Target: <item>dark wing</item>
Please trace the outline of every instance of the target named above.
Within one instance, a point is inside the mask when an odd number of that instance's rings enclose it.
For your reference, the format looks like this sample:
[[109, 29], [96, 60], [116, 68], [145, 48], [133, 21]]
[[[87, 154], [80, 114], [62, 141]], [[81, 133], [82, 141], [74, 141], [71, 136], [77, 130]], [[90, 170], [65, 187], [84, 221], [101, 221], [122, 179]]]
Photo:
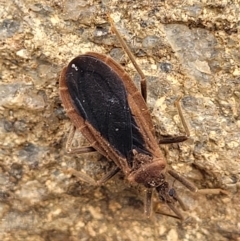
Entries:
[[97, 130], [110, 144], [124, 156], [127, 157], [132, 147], [132, 137], [131, 114], [127, 100], [127, 96], [125, 88], [119, 76], [107, 65], [102, 61], [92, 56], [82, 55], [72, 60], [67, 68], [66, 77], [66, 81], [69, 92], [77, 112]]

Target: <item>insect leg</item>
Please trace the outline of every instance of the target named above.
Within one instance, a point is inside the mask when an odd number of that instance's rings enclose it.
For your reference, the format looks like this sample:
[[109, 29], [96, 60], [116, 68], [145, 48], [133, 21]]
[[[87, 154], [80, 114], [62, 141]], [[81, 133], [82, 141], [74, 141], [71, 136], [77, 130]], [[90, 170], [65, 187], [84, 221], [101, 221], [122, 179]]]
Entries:
[[180, 103], [180, 101], [182, 97], [180, 95], [175, 102], [175, 104], [177, 108], [180, 118], [186, 134], [181, 136], [175, 136], [165, 137], [159, 141], [159, 144], [166, 144], [177, 143], [185, 141], [189, 138], [190, 134], [190, 132], [185, 119], [183, 115], [182, 110]]
[[[145, 213], [147, 217], [149, 217], [151, 216], [152, 206], [152, 189], [147, 189], [146, 192], [145, 200], [144, 213]], [[156, 213], [171, 217], [182, 220], [184, 219], [182, 215], [178, 209], [171, 203], [170, 202], [166, 202], [169, 207], [176, 215], [168, 214], [170, 213], [163, 212], [159, 210], [155, 210]], [[186, 209], [182, 201], [177, 195], [174, 191], [174, 199], [176, 199], [179, 203], [183, 210], [185, 211]]]
[[[182, 220], [185, 219], [183, 217], [178, 210], [175, 208], [173, 209], [177, 210], [176, 212], [174, 211], [173, 210], [170, 206], [171, 205], [168, 205], [170, 208], [176, 215], [171, 214], [163, 212], [159, 210], [156, 210], [155, 213], [163, 215], [174, 218]], [[173, 206], [172, 204], [171, 206]], [[179, 216], [176, 216], [177, 215]]]
[[221, 194], [229, 195], [230, 194], [226, 191], [222, 189], [198, 189], [197, 194], [201, 194], [205, 195], [208, 194], [212, 194], [216, 195]]
[[222, 189], [199, 189], [192, 183], [182, 176], [178, 174], [178, 173], [173, 170], [168, 170], [168, 173], [173, 177], [180, 182], [192, 192], [194, 192], [198, 194], [204, 194], [202, 195], [211, 194], [215, 195], [222, 194], [228, 195], [230, 194], [226, 191]]
[[178, 111], [178, 113], [180, 117], [182, 124], [185, 130], [185, 135], [187, 139], [190, 135], [190, 132], [185, 119], [183, 115], [182, 110], [180, 103], [180, 101], [182, 97], [183, 96], [179, 96], [175, 102], [176, 107]]
[[120, 170], [121, 169], [116, 166], [113, 168], [107, 173], [98, 181], [96, 181], [88, 175], [85, 173], [81, 171], [77, 171], [74, 169], [70, 168], [66, 170], [62, 170], [67, 174], [70, 174], [80, 179], [80, 180], [95, 186], [96, 185], [100, 186], [101, 185], [108, 181], [110, 179], [117, 174]]
[[98, 181], [97, 182], [98, 185], [101, 185], [108, 181], [110, 179], [118, 173], [121, 169], [119, 167], [115, 166], [107, 173]]
[[66, 144], [66, 148], [67, 152], [72, 154], [77, 153], [83, 153], [94, 152], [95, 150], [94, 148], [90, 146], [84, 147], [80, 147], [74, 148], [72, 147], [72, 143], [76, 129], [74, 125], [72, 125], [69, 132]]
[[169, 188], [169, 184], [168, 182], [164, 182], [164, 183], [156, 188], [157, 193], [160, 200], [162, 202], [168, 205], [168, 206], [176, 215], [176, 216], [171, 214], [160, 211], [157, 211], [157, 213], [159, 213], [176, 218], [183, 220], [183, 215], [182, 217], [181, 213], [178, 208], [175, 207], [174, 203], [177, 201], [183, 210], [186, 211], [186, 208], [184, 204], [177, 194], [174, 188]]
[[168, 137], [165, 137], [157, 142], [160, 144], [166, 144], [177, 143], [186, 141], [188, 138], [189, 137], [183, 136], [172, 136]]
[[182, 176], [178, 174], [178, 173], [173, 170], [168, 170], [168, 173], [173, 177], [180, 182], [191, 191], [193, 192], [197, 192], [198, 190], [196, 186], [192, 183]]
[[[92, 185], [102, 185], [114, 176], [120, 171], [120, 168], [116, 166], [113, 168], [104, 176], [98, 181], [96, 181], [92, 178], [83, 172], [74, 170], [75, 169], [69, 169], [65, 171], [65, 173], [74, 175], [75, 176], [79, 178], [79, 179]], [[72, 125], [70, 129], [66, 145], [66, 150], [70, 153], [72, 154], [77, 153], [83, 153], [94, 152], [95, 150], [94, 148], [90, 146], [88, 147], [82, 147], [72, 148], [72, 143], [76, 129], [74, 125]]]
[[173, 197], [176, 201], [178, 201], [179, 204], [184, 211], [188, 210], [187, 209], [184, 204], [182, 200], [180, 198], [176, 192], [174, 188], [171, 188], [169, 191], [169, 195]]
[[148, 188], [147, 190], [146, 188], [144, 207], [144, 214], [148, 217], [152, 216], [151, 215], [152, 209], [152, 189]]
[[139, 74], [141, 78], [141, 83], [140, 81], [141, 89], [141, 93], [145, 101], [146, 101], [147, 97], [147, 87], [146, 78], [143, 72], [138, 65], [134, 57], [134, 56], [124, 40], [123, 39], [121, 35], [115, 26], [115, 25], [112, 18], [111, 18], [110, 14], [107, 14], [108, 18], [108, 20], [111, 26], [111, 30], [116, 34], [117, 38], [120, 43], [120, 44], [124, 50], [127, 54], [132, 63]]
[[97, 182], [92, 178], [88, 175], [83, 172], [79, 171], [75, 171], [77, 170], [70, 168], [66, 170], [63, 170], [64, 173], [72, 175], [78, 178], [83, 181], [92, 185], [97, 185]]
[[172, 216], [170, 217], [174, 217], [179, 219], [182, 220], [184, 219], [182, 215], [175, 206], [171, 203], [167, 203], [167, 204], [172, 211], [177, 215], [175, 216], [170, 215]]

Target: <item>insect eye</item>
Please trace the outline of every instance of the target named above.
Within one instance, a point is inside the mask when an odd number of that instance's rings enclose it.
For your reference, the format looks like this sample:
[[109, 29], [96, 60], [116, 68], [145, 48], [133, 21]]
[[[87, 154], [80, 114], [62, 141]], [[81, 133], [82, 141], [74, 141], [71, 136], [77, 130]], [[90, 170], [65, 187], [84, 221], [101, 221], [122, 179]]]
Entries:
[[170, 189], [169, 190], [169, 196], [174, 197], [176, 194], [175, 190], [176, 189], [172, 188]]

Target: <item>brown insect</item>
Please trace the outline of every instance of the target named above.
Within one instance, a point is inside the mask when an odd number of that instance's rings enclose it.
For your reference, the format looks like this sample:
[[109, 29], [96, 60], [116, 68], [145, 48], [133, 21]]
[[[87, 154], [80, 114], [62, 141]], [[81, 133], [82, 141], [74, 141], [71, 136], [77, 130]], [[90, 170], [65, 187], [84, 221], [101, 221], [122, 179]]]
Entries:
[[[169, 184], [166, 177], [170, 175], [187, 187], [190, 191], [195, 192], [198, 190], [193, 184], [168, 167], [165, 159], [158, 145], [163, 144], [181, 142], [187, 140], [190, 134], [186, 123], [184, 119], [180, 105], [180, 98], [177, 99], [176, 104], [186, 135], [165, 138], [157, 142], [151, 117], [146, 104], [146, 78], [134, 59], [133, 55], [115, 27], [112, 18], [108, 16], [112, 31], [116, 34], [117, 38], [141, 77], [141, 93], [121, 66], [109, 57], [102, 54], [91, 52], [78, 56], [71, 61], [68, 66], [63, 69], [60, 79], [60, 96], [65, 109], [74, 126], [71, 130], [69, 136], [67, 143], [67, 148], [70, 152], [77, 153], [82, 153], [92, 151], [97, 151], [108, 159], [114, 162], [116, 166], [100, 180], [96, 182], [90, 177], [82, 172], [78, 172], [72, 169], [68, 171], [82, 180], [95, 185], [101, 185], [107, 181], [120, 171], [124, 173], [127, 179], [130, 183], [141, 184], [147, 189], [146, 194], [144, 211], [148, 217], [151, 215], [152, 199], [152, 191], [156, 191], [160, 200], [168, 205], [175, 215], [169, 215], [183, 220], [183, 216], [175, 205], [177, 201], [183, 210], [187, 210], [174, 189]], [[75, 149], [71, 149], [72, 140], [76, 129], [81, 132], [90, 143], [90, 147], [83, 147]], [[206, 193], [220, 193], [221, 189], [214, 189]]]

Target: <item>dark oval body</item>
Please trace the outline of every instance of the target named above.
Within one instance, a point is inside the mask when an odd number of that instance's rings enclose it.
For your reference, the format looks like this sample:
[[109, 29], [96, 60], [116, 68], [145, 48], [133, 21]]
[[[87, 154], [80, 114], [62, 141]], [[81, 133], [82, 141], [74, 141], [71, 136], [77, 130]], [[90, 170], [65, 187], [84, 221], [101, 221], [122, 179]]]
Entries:
[[[109, 57], [101, 54], [91, 52], [77, 57], [72, 60], [67, 67], [63, 69], [60, 79], [60, 95], [67, 114], [76, 128], [84, 135], [94, 149], [103, 155], [109, 160], [113, 160], [119, 170], [123, 172], [131, 183], [137, 183], [143, 185], [151, 190], [157, 187], [162, 190], [162, 196], [169, 196], [168, 190], [164, 187], [163, 191], [160, 187], [165, 185], [166, 162], [160, 150], [154, 135], [154, 130], [150, 114], [142, 96], [130, 78], [119, 64]], [[150, 205], [151, 196], [148, 191], [147, 202]], [[149, 215], [151, 207], [144, 211]]]
[[[83, 134], [87, 138], [91, 144], [93, 141], [97, 142], [93, 146], [100, 153], [114, 161], [121, 169], [125, 169], [126, 164], [129, 170], [132, 168], [132, 150], [152, 156], [153, 150], [159, 149], [156, 143], [154, 136], [150, 133], [153, 126], [150, 115], [145, 102], [138, 90], [133, 83], [131, 79], [122, 68], [122, 67], [109, 57], [99, 54], [90, 52], [74, 58], [63, 71], [60, 80], [60, 95], [64, 106], [68, 115], [74, 124]], [[121, 160], [120, 164], [110, 156], [106, 155], [108, 150], [103, 151], [98, 148], [102, 139], [106, 141], [106, 145], [127, 162], [123, 166]], [[89, 135], [89, 130], [84, 131], [83, 125], [87, 125], [92, 127], [95, 137], [100, 135], [100, 140]], [[146, 139], [151, 141], [146, 143]]]
[[126, 90], [120, 77], [110, 66], [94, 56], [88, 55], [81, 55], [72, 60], [67, 67], [65, 77], [68, 90], [72, 100], [72, 103], [79, 115], [81, 115], [84, 120], [89, 122], [119, 153], [121, 155], [129, 160], [132, 148], [141, 151], [146, 151], [144, 145], [144, 141], [142, 136], [132, 114], [128, 103]]

